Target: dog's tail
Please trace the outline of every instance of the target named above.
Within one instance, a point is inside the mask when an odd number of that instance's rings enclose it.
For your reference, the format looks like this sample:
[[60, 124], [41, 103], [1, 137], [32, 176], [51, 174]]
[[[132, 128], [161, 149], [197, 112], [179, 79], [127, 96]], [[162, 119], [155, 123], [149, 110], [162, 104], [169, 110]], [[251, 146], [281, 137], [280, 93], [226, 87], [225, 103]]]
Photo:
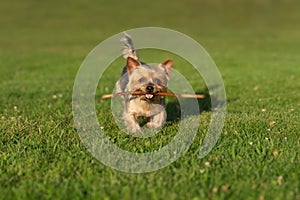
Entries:
[[124, 46], [122, 52], [123, 57], [126, 59], [129, 57], [131, 57], [137, 60], [138, 60], [138, 58], [137, 53], [135, 49], [130, 35], [125, 32], [124, 33], [125, 36], [120, 40], [123, 42], [124, 42]]

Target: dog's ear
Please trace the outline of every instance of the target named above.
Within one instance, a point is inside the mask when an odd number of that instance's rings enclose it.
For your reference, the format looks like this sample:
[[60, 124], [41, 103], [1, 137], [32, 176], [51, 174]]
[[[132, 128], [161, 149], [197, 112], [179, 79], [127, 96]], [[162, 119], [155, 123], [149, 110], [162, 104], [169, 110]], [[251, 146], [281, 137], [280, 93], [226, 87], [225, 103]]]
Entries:
[[170, 74], [173, 63], [173, 60], [171, 59], [168, 60], [160, 64], [160, 66], [164, 68], [167, 75], [169, 76], [169, 74]]
[[128, 72], [130, 73], [132, 70], [141, 65], [140, 62], [135, 59], [131, 57], [128, 57], [127, 60], [127, 64], [126, 64]]

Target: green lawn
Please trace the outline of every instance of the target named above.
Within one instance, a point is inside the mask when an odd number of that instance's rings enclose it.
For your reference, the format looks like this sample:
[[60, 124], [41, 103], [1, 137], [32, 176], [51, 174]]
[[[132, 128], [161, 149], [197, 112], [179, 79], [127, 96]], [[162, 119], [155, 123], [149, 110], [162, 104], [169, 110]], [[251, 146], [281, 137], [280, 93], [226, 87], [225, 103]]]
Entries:
[[[94, 2], [90, 1], [36, 1], [1, 0], [0, 5], [0, 150], [0, 199], [300, 199], [300, 160], [299, 156], [300, 142], [300, 36], [299, 15], [300, 3], [296, 0], [277, 1], [259, 0], [200, 1], [196, 0], [180, 1], [137, 1], [131, 0], [124, 2], [115, 0]], [[218, 143], [208, 155], [202, 159], [198, 158], [201, 142], [207, 130], [211, 113], [207, 106], [201, 105], [205, 110], [201, 115], [201, 122], [198, 133], [188, 151], [179, 159], [167, 167], [151, 173], [137, 174], [124, 173], [110, 168], [101, 163], [86, 150], [75, 129], [72, 113], [72, 92], [76, 74], [83, 60], [96, 45], [110, 36], [128, 29], [151, 26], [170, 28], [182, 32], [194, 38], [207, 50], [216, 63], [223, 78], [227, 95], [227, 112], [224, 129]], [[97, 103], [98, 118], [108, 123], [110, 139], [122, 148], [137, 152], [150, 151], [168, 143], [172, 138], [179, 122], [170, 120], [164, 129], [165, 133], [154, 138], [150, 144], [145, 140], [136, 140], [122, 134], [111, 120], [109, 101], [101, 105]], [[122, 69], [122, 58], [105, 72], [104, 83], [99, 85], [95, 98], [100, 98], [107, 88], [112, 89]], [[190, 68], [185, 67], [185, 61], [176, 57], [174, 67], [188, 78], [196, 91], [205, 92], [205, 85], [195, 77]], [[141, 56], [146, 62], [165, 61], [170, 54], [150, 51], [142, 51]], [[169, 103], [176, 100], [168, 99]]]

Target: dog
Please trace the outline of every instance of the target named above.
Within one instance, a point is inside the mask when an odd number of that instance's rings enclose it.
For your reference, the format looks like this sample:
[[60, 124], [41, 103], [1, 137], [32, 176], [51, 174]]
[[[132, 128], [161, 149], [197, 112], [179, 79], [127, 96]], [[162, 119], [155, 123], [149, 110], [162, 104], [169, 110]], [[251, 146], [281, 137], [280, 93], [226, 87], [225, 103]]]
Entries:
[[[139, 60], [137, 53], [135, 49], [130, 35], [126, 34], [121, 40], [124, 44], [122, 54], [126, 61], [126, 66], [124, 67], [120, 77], [116, 84], [116, 93], [126, 93], [122, 97], [124, 105], [123, 119], [125, 125], [130, 132], [134, 133], [141, 130], [141, 125], [138, 119], [140, 116], [146, 119], [146, 127], [156, 129], [161, 128], [166, 120], [165, 97], [155, 95], [159, 92], [166, 92], [167, 90], [169, 78], [173, 63], [173, 59], [170, 59], [157, 65], [153, 65], [151, 66]], [[141, 95], [130, 94], [133, 92], [141, 92]]]

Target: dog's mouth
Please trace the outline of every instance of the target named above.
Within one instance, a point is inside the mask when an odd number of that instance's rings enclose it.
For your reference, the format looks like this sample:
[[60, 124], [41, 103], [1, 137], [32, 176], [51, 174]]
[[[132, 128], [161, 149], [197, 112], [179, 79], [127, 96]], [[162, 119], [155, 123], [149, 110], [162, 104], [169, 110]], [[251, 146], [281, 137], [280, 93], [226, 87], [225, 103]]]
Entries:
[[133, 93], [133, 94], [131, 98], [130, 99], [140, 98], [140, 100], [147, 101], [152, 102], [150, 101], [154, 101], [154, 100], [157, 95], [155, 94], [159, 91], [151, 92], [143, 92], [142, 90], [138, 90], [134, 92]]
[[155, 101], [156, 97], [155, 93], [146, 93], [142, 95], [141, 94], [140, 99], [144, 101], [151, 102]]
[[145, 98], [148, 100], [150, 100], [154, 98], [154, 94], [145, 94]]

